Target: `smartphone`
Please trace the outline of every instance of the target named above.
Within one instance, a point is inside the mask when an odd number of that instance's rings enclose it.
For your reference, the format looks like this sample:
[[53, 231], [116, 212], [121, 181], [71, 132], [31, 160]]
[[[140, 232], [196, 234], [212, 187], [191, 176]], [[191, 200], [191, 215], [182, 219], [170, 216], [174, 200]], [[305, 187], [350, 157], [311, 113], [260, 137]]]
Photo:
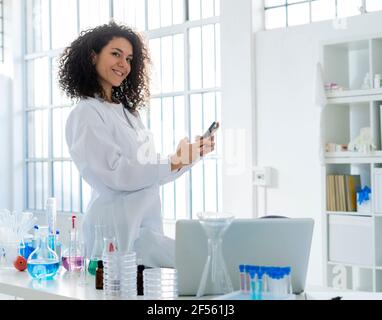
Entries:
[[205, 138], [206, 138], [213, 134], [218, 127], [218, 122], [214, 121], [210, 126], [206, 132], [204, 133], [202, 137]]

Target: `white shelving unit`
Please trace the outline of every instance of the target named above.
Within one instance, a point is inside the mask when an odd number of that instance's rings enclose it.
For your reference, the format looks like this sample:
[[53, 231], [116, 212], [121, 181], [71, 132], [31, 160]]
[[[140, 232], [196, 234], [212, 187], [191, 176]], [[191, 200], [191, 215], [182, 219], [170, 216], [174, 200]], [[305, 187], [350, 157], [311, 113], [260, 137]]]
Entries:
[[[345, 152], [326, 153], [322, 179], [324, 188], [322, 195], [323, 201], [323, 237], [326, 285], [356, 290], [373, 291], [382, 291], [382, 213], [380, 209], [382, 201], [382, 188], [376, 185], [382, 178], [382, 174], [377, 175], [382, 167], [381, 122], [382, 88], [360, 89], [366, 74], [382, 74], [382, 36], [359, 39], [350, 39], [341, 43], [323, 43], [322, 48], [322, 61], [324, 77], [324, 82], [335, 82], [347, 90], [328, 93], [327, 98], [328, 103], [323, 113], [325, 141], [340, 144], [347, 144], [360, 133], [361, 128], [370, 127], [377, 150], [371, 153]], [[372, 200], [371, 211], [366, 213], [328, 211], [326, 201], [326, 176], [332, 174], [361, 174], [361, 185], [371, 187], [372, 193]]]

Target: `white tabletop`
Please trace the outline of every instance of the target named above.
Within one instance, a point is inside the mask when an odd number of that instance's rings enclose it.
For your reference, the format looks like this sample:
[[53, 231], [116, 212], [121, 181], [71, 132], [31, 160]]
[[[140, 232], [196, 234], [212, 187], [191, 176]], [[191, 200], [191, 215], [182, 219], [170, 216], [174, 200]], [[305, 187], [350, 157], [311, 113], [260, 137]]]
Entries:
[[0, 269], [0, 293], [25, 299], [57, 300], [78, 299], [95, 300], [106, 299], [106, 298], [102, 290], [95, 290], [95, 277], [87, 273], [86, 280], [86, 285], [80, 278], [80, 273], [75, 272], [71, 273], [67, 272], [61, 267], [59, 272], [56, 276], [54, 280], [44, 281], [33, 280], [30, 276], [27, 271], [21, 272], [15, 269]]
[[[56, 276], [54, 280], [44, 281], [37, 281], [32, 279], [27, 271], [21, 272], [14, 269], [0, 269], [0, 294], [3, 294], [29, 300], [105, 300], [113, 298], [105, 295], [103, 290], [95, 290], [95, 277], [87, 273], [85, 281], [80, 277], [80, 273], [76, 272], [71, 273], [67, 272], [61, 267], [59, 272]], [[295, 297], [298, 300], [329, 300], [336, 297], [341, 297], [341, 300], [382, 300], [382, 292], [364, 292], [358, 291], [342, 290], [317, 286], [308, 286], [305, 292]], [[202, 300], [219, 299], [219, 297], [207, 296], [209, 297], [201, 297]], [[197, 299], [191, 296], [177, 298], [181, 300]], [[132, 300], [144, 300], [143, 296], [132, 298]]]

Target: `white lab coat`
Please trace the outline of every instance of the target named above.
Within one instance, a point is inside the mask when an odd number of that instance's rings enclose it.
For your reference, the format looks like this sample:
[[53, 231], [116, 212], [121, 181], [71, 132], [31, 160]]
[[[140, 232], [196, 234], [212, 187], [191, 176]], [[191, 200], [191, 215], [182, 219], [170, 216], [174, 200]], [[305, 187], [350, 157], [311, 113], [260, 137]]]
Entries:
[[174, 267], [174, 240], [164, 236], [161, 215], [161, 206], [159, 192], [159, 186], [175, 179], [190, 168], [184, 168], [175, 173], [171, 172], [171, 165], [168, 158], [159, 158], [155, 151], [152, 135], [144, 126], [138, 115], [134, 115], [129, 112], [124, 113], [122, 104], [112, 104], [97, 98], [88, 98], [81, 100], [69, 115], [66, 125], [66, 139], [71, 157], [83, 178], [87, 181], [92, 188], [91, 200], [87, 208], [83, 221], [82, 229], [88, 256], [90, 254], [94, 241], [94, 231], [97, 224], [107, 226], [109, 236], [115, 236], [119, 251], [134, 250], [137, 254], [138, 262], [147, 266], [160, 267]]

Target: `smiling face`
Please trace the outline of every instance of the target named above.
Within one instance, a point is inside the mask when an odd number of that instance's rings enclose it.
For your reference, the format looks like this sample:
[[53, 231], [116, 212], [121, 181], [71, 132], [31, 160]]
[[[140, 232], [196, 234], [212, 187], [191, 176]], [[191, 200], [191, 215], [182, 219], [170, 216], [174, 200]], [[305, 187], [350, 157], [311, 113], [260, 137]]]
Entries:
[[113, 38], [101, 51], [99, 54], [94, 54], [93, 59], [93, 63], [98, 74], [98, 78], [101, 85], [108, 100], [111, 101], [112, 87], [118, 87], [128, 76], [131, 70], [131, 62], [133, 58], [133, 47], [131, 43], [124, 38]]

